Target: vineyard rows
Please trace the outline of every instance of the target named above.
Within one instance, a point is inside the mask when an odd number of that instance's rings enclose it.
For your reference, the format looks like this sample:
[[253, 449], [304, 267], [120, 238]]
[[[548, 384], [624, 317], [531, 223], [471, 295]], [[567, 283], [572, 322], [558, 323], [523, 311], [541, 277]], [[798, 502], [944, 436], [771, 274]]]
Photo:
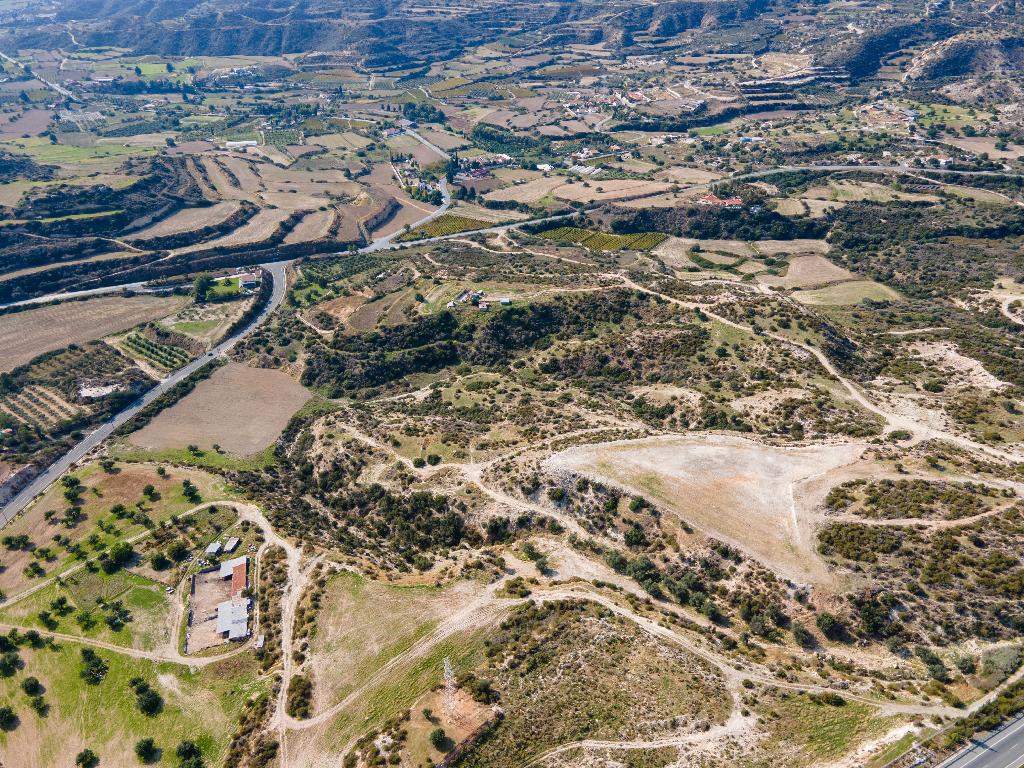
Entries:
[[155, 365], [168, 371], [177, 369], [184, 365], [191, 359], [189, 354], [180, 348], [155, 342], [139, 334], [132, 333], [124, 341], [124, 346], [132, 352], [144, 358]]
[[40, 386], [30, 386], [0, 400], [0, 409], [22, 423], [33, 424], [46, 428], [74, 418], [81, 413], [80, 409], [68, 403], [55, 392]]
[[576, 227], [559, 227], [539, 233], [541, 237], [562, 242], [577, 244], [592, 250], [608, 251], [631, 250], [650, 250], [658, 245], [666, 239], [667, 235], [655, 232], [621, 235], [599, 232]]
[[437, 237], [455, 234], [461, 232], [483, 229], [494, 226], [493, 222], [489, 222], [455, 214], [447, 213], [397, 238], [401, 241], [408, 241], [431, 237]]

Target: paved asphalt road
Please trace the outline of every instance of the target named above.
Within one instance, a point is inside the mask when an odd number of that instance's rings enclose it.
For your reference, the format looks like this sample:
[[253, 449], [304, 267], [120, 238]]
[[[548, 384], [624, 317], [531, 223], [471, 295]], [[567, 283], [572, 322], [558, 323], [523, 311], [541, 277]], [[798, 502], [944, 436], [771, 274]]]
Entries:
[[[74, 464], [99, 445], [140, 410], [210, 361], [226, 353], [240, 340], [261, 324], [283, 301], [287, 289], [285, 269], [291, 260], [262, 264], [273, 275], [273, 291], [271, 301], [253, 321], [238, 333], [220, 344], [208, 353], [170, 375], [133, 404], [93, 431], [36, 478], [0, 510], [0, 527], [4, 526], [19, 512]], [[30, 303], [55, 299], [114, 292], [126, 289], [141, 289], [142, 282], [125, 285], [105, 287], [72, 293], [46, 296], [20, 303]], [[451, 206], [451, 196], [446, 180], [442, 179], [440, 186], [443, 200], [442, 206], [413, 225], [419, 226], [441, 216]], [[392, 240], [403, 232], [399, 230], [362, 248], [360, 252], [375, 252], [392, 247]], [[447, 154], [410, 129], [408, 133], [446, 158]]]
[[1024, 715], [1018, 715], [984, 740], [975, 740], [962, 750], [940, 764], [937, 768], [1021, 768], [1024, 764]]
[[227, 352], [267, 318], [283, 301], [286, 290], [285, 266], [287, 262], [263, 265], [273, 277], [273, 287], [271, 301], [247, 326], [202, 357], [198, 358], [169, 376], [133, 404], [90, 433], [70, 451], [55, 462], [5, 505], [0, 513], [0, 527], [4, 526], [38, 494], [42, 492], [74, 464], [102, 442], [140, 410], [207, 363]]
[[145, 288], [145, 281], [74, 291], [46, 295], [0, 305], [0, 308], [45, 303], [53, 301], [61, 301], [88, 296], [92, 296], [117, 293], [129, 290], [142, 293], [151, 292], [158, 292], [168, 289], [163, 288], [149, 289]]

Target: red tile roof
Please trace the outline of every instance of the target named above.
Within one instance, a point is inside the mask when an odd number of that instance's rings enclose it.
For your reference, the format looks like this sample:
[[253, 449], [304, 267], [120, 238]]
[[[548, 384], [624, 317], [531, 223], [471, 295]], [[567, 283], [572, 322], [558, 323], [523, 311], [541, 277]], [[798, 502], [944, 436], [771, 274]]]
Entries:
[[233, 567], [231, 579], [231, 595], [234, 597], [243, 591], [247, 586], [247, 566], [245, 562]]

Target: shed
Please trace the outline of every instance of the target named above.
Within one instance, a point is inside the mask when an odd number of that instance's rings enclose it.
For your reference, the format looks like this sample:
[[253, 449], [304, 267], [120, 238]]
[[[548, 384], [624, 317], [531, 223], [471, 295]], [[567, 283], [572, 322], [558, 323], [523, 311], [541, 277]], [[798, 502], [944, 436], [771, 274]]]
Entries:
[[242, 639], [248, 635], [248, 615], [250, 600], [246, 598], [238, 598], [218, 603], [217, 632], [221, 634], [226, 634], [227, 639], [232, 640]]

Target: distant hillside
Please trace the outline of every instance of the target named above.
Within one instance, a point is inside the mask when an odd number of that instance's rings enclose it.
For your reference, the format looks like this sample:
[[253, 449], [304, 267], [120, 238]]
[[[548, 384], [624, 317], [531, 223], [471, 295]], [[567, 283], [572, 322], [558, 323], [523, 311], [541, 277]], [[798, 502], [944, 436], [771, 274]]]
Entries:
[[936, 44], [914, 60], [907, 70], [907, 78], [912, 79], [930, 79], [985, 74], [1006, 74], [1024, 70], [1024, 36], [1005, 36], [999, 37], [969, 33], [962, 33]]
[[653, 5], [585, 0], [570, 2], [528, 2], [524, 0], [495, 0], [459, 7], [458, 12], [426, 15], [403, 0], [313, 0], [297, 3], [268, 0], [214, 0], [205, 3], [194, 0], [84, 0], [66, 0], [53, 22], [9, 31], [18, 48], [52, 48], [67, 43], [66, 25], [75, 24], [77, 41], [86, 46], [114, 46], [147, 53], [179, 56], [200, 55], [277, 55], [318, 50], [350, 50], [368, 57], [367, 63], [382, 66], [451, 59], [467, 46], [490, 42], [510, 33], [541, 31], [550, 40], [573, 42], [598, 42], [607, 31], [630, 29], [668, 38], [684, 30], [751, 19], [768, 6], [767, 0], [677, 0]]

